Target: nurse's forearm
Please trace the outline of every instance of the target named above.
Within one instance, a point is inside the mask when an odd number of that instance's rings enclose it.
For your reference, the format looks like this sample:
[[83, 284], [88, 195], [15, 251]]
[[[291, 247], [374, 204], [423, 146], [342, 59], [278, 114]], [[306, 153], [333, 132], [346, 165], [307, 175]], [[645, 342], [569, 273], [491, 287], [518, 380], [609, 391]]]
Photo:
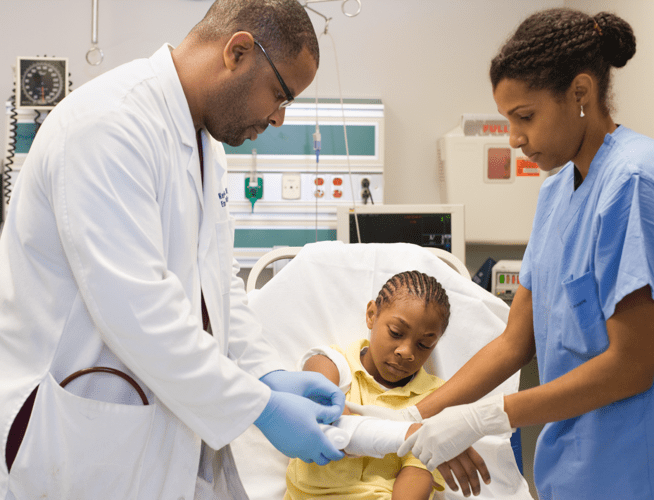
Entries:
[[651, 292], [648, 286], [625, 297], [616, 307], [615, 314], [606, 322], [609, 344], [607, 350], [564, 375], [546, 384], [505, 397], [505, 410], [513, 427], [540, 424], [572, 418], [648, 390], [652, 385], [654, 374], [654, 303], [651, 297]]
[[522, 356], [516, 356], [516, 351], [512, 352], [505, 339], [500, 336], [484, 347], [450, 379], [436, 391], [425, 398], [416, 405], [423, 418], [427, 418], [438, 413], [447, 407], [474, 402], [488, 393], [525, 365]]
[[513, 302], [506, 329], [502, 334], [483, 348], [441, 387], [416, 405], [423, 418], [431, 417], [447, 407], [474, 402], [495, 388], [531, 360], [535, 352], [535, 345], [533, 335], [533, 321], [531, 299], [531, 292], [520, 285]]
[[572, 371], [549, 383], [509, 395], [505, 397], [505, 411], [508, 415], [512, 427], [519, 427], [542, 424], [573, 418], [614, 402], [634, 395], [640, 392], [631, 388], [632, 384], [628, 370], [624, 373], [628, 363], [624, 363], [605, 353], [590, 360]]

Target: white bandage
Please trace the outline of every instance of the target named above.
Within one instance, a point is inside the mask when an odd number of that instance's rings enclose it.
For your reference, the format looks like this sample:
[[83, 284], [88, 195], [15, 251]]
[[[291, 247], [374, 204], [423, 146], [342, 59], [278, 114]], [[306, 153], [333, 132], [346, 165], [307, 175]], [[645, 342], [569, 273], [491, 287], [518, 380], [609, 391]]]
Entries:
[[350, 436], [348, 432], [333, 425], [318, 424], [322, 431], [335, 447], [336, 449], [341, 450], [345, 448], [349, 442]]
[[355, 456], [368, 456], [382, 459], [387, 453], [396, 453], [404, 441], [407, 432], [412, 423], [383, 420], [371, 417], [364, 417], [352, 415], [345, 415], [336, 420], [332, 425], [347, 432], [350, 441], [344, 449], [347, 454]]
[[387, 420], [404, 421], [419, 423], [423, 421], [422, 417], [416, 406], [410, 406], [400, 410], [371, 405], [361, 405], [347, 401], [346, 401], [345, 405], [350, 409], [352, 413], [360, 415], [374, 417]]

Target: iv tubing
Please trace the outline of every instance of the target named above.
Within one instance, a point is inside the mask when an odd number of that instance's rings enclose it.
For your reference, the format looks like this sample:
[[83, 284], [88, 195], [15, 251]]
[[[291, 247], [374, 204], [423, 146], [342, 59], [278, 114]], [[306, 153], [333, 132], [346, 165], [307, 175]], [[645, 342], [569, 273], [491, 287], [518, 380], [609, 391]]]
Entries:
[[[326, 20], [324, 32], [319, 35], [318, 40], [325, 34], [330, 37], [334, 51], [336, 70], [343, 123], [344, 138], [345, 144], [352, 201], [352, 209], [354, 216], [358, 243], [361, 243], [358, 215], [356, 209], [356, 201], [351, 166], [347, 133], [341, 84], [339, 68], [335, 42], [328, 31], [328, 27], [330, 19], [306, 5], [311, 2], [307, 1], [304, 7], [318, 14]], [[317, 135], [319, 142], [318, 107], [318, 79], [316, 75], [316, 96], [315, 100], [316, 106], [316, 134], [314, 134], [314, 140]], [[316, 187], [315, 198], [315, 239], [318, 240], [318, 202], [317, 189]], [[314, 147], [316, 151], [316, 180], [318, 177], [318, 166], [320, 150], [320, 145], [318, 141], [318, 148], [315, 148], [315, 139], [314, 141]], [[360, 0], [356, 0], [360, 8]], [[316, 0], [319, 1], [328, 1], [326, 0]]]
[[361, 243], [361, 239], [359, 226], [358, 215], [356, 209], [356, 201], [354, 189], [354, 184], [352, 174], [348, 142], [345, 118], [343, 99], [337, 54], [335, 43], [330, 33], [325, 33], [330, 37], [334, 51], [336, 71], [342, 115], [345, 145], [349, 176], [352, 200], [352, 205], [358, 242]]

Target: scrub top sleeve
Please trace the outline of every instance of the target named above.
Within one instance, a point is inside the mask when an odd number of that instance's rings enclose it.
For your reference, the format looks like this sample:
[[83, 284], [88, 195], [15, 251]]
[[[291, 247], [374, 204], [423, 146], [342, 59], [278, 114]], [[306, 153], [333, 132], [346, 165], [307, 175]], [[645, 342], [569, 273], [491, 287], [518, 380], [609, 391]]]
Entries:
[[519, 283], [525, 288], [531, 291], [532, 289], [532, 285], [531, 280], [532, 276], [531, 267], [531, 256], [530, 245], [528, 244], [522, 259], [519, 275]]
[[629, 179], [620, 185], [616, 192], [604, 206], [599, 208], [599, 218], [597, 239], [594, 258], [599, 298], [605, 320], [613, 315], [617, 304], [628, 294], [647, 285], [654, 291], [654, 195], [653, 180], [632, 174]]

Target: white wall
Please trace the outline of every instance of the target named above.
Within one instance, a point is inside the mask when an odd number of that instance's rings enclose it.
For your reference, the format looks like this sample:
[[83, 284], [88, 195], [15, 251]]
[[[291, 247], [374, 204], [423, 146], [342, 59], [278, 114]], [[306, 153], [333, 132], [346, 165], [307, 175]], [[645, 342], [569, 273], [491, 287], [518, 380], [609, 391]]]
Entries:
[[614, 120], [650, 137], [654, 137], [654, 101], [652, 89], [652, 83], [654, 79], [654, 31], [651, 26], [654, 21], [654, 2], [647, 0], [566, 0], [565, 5], [569, 7], [581, 10], [591, 15], [604, 11], [613, 12], [627, 21], [632, 27], [636, 36], [637, 48], [635, 55], [623, 69], [614, 70], [614, 103], [616, 111], [613, 116]]
[[105, 56], [104, 62], [95, 68], [86, 63], [85, 56], [91, 45], [92, 0], [0, 0], [0, 17], [2, 24], [0, 31], [0, 97], [4, 102], [11, 94], [13, 79], [12, 69], [17, 56], [49, 55], [69, 58], [70, 70], [74, 89], [98, 75], [123, 63], [139, 57], [148, 57], [165, 42], [178, 44], [194, 24], [202, 18], [211, 3], [205, 0], [99, 0], [99, 46], [103, 49]]
[[[336, 44], [343, 94], [347, 97], [380, 97], [386, 105], [386, 203], [438, 203], [436, 170], [436, 139], [455, 126], [463, 112], [496, 112], [487, 75], [489, 62], [507, 36], [525, 16], [538, 9], [564, 5], [594, 13], [601, 10], [613, 10], [633, 25], [638, 39], [638, 52], [627, 67], [615, 73], [616, 119], [645, 134], [654, 136], [654, 100], [648, 96], [654, 75], [654, 32], [649, 29], [654, 18], [654, 2], [639, 0], [467, 0], [362, 0], [362, 12], [351, 19], [342, 14], [340, 1], [311, 4], [332, 19], [328, 28]], [[147, 57], [165, 42], [177, 44], [208, 9], [211, 0], [100, 0], [99, 44], [105, 53], [105, 61], [98, 67], [89, 66], [84, 59], [91, 42], [91, 0], [0, 0], [0, 103], [10, 97], [13, 81], [12, 69], [17, 55], [53, 55], [69, 57], [74, 88], [107, 70], [138, 57]], [[321, 38], [322, 60], [317, 82], [321, 96], [336, 97], [338, 92], [334, 54], [329, 36]], [[316, 31], [322, 32], [325, 21], [311, 12]], [[314, 97], [315, 84], [306, 89], [305, 96]], [[7, 121], [3, 119], [0, 126], [4, 136]]]
[[[476, 0], [362, 0], [362, 12], [355, 18], [342, 16], [340, 2], [314, 4], [315, 8], [333, 17], [328, 29], [335, 39], [344, 95], [351, 97], [381, 97], [385, 105], [386, 119], [385, 203], [437, 203], [436, 140], [458, 124], [463, 112], [496, 113], [488, 76], [490, 61], [506, 37], [524, 17], [538, 8], [560, 6], [564, 2], [555, 0], [492, 1]], [[324, 36], [321, 40], [322, 58], [318, 83], [321, 94], [338, 95], [334, 58], [331, 42]], [[317, 31], [322, 30], [325, 22], [312, 15]], [[315, 91], [312, 85], [307, 91], [311, 96]]]
[[[386, 203], [438, 203], [435, 167], [437, 138], [455, 126], [463, 112], [496, 112], [487, 75], [489, 61], [508, 34], [522, 18], [538, 8], [562, 5], [562, 0], [411, 0], [362, 0], [362, 12], [351, 19], [342, 14], [340, 1], [311, 4], [314, 8], [333, 18], [328, 29], [336, 43], [343, 93], [347, 97], [380, 97], [386, 105]], [[10, 97], [13, 80], [12, 69], [16, 56], [52, 55], [69, 57], [74, 89], [102, 72], [135, 58], [149, 56], [166, 41], [176, 45], [209, 8], [210, 0], [99, 0], [99, 44], [106, 56], [103, 64], [95, 68], [86, 64], [85, 55], [91, 44], [91, 0], [0, 0], [0, 7], [0, 102]], [[331, 40], [324, 36], [321, 40], [322, 60], [318, 81], [321, 96], [338, 96], [338, 86]], [[325, 21], [311, 13], [316, 30], [322, 32]], [[304, 94], [313, 98], [316, 89], [313, 84]], [[0, 125], [4, 134], [6, 119]]]

